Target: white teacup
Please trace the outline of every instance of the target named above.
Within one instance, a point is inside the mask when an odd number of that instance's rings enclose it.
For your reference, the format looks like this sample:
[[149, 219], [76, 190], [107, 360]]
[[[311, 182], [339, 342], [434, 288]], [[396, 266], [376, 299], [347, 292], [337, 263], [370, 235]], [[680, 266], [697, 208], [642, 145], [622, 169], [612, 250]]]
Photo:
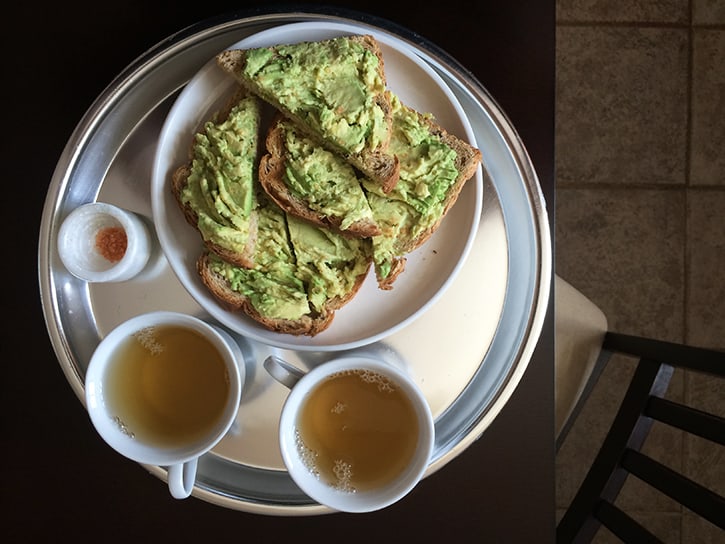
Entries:
[[102, 339], [91, 357], [85, 379], [86, 406], [94, 426], [103, 439], [119, 453], [139, 463], [168, 467], [168, 485], [171, 495], [176, 498], [187, 498], [195, 485], [198, 458], [213, 448], [224, 436], [236, 418], [245, 377], [243, 358], [240, 348], [228, 333], [193, 316], [174, 312], [159, 311], [140, 315], [123, 322]]
[[346, 356], [323, 363], [306, 373], [273, 355], [264, 361], [264, 366], [271, 376], [291, 390], [281, 412], [279, 427], [280, 451], [289, 474], [302, 491], [317, 502], [334, 510], [349, 512], [369, 512], [389, 506], [409, 493], [424, 476], [429, 464], [434, 444], [434, 424], [429, 405], [415, 382], [403, 372], [380, 360], [363, 356]]

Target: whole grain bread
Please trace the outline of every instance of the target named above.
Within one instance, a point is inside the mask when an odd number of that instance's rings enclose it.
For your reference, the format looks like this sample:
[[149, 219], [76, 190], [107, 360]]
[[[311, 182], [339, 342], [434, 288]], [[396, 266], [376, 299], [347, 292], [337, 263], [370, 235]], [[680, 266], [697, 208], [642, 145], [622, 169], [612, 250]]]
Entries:
[[[336, 179], [333, 171], [329, 177], [318, 181], [322, 184], [339, 184], [343, 178], [349, 182], [352, 178], [360, 191], [357, 203], [365, 206], [367, 214], [358, 219], [348, 220], [345, 215], [324, 212], [302, 197], [297, 195], [291, 190], [287, 181], [287, 168], [290, 161], [286, 144], [286, 130], [294, 131], [294, 127], [289, 126], [281, 114], [278, 114], [271, 124], [266, 139], [266, 154], [260, 159], [259, 176], [260, 184], [269, 196], [285, 211], [320, 226], [334, 229], [344, 234], [361, 237], [370, 237], [382, 233], [372, 216], [372, 213], [351, 167], [347, 167], [349, 177], [340, 176]], [[364, 214], [356, 208], [349, 211], [358, 217]], [[338, 166], [345, 168], [347, 163]], [[341, 209], [339, 202], [336, 208]]]
[[267, 317], [261, 314], [254, 306], [248, 297], [237, 291], [233, 290], [226, 278], [214, 272], [211, 266], [212, 257], [208, 252], [204, 252], [197, 261], [197, 270], [203, 283], [222, 305], [231, 311], [240, 311], [270, 330], [285, 334], [314, 336], [329, 327], [335, 315], [334, 308], [321, 312], [314, 312], [295, 320], [288, 319]]
[[[232, 75], [243, 85], [279, 110], [296, 123], [320, 144], [339, 154], [366, 175], [380, 185], [384, 192], [390, 191], [397, 183], [400, 165], [396, 157], [388, 152], [387, 148], [389, 137], [378, 143], [369, 142], [361, 151], [352, 151], [342, 146], [322, 130], [318, 124], [310, 121], [309, 112], [295, 110], [287, 104], [281, 102], [277, 95], [259, 84], [255, 79], [246, 75], [245, 71], [250, 50], [244, 49], [225, 50], [217, 56], [217, 63], [224, 70]], [[378, 43], [372, 35], [356, 35], [327, 40], [323, 40], [318, 43], [331, 43], [335, 40], [346, 40], [360, 44], [366, 50], [373, 53], [378, 58], [378, 72], [383, 84], [381, 89], [374, 91], [374, 103], [383, 111], [385, 123], [390, 127], [392, 123], [392, 115], [388, 95], [384, 90], [385, 82], [384, 62], [382, 52]], [[281, 56], [280, 48], [289, 46], [273, 46], [268, 48], [272, 55]], [[360, 82], [367, 87], [366, 82]]]
[[214, 261], [220, 258], [206, 250], [197, 261], [197, 271], [203, 283], [220, 303], [231, 311], [240, 311], [270, 330], [285, 334], [315, 336], [329, 327], [333, 320], [336, 312], [355, 297], [364, 282], [372, 262], [368, 257], [360, 255], [367, 264], [353, 279], [352, 287], [345, 292], [329, 298], [321, 306], [315, 307], [310, 301], [309, 310], [306, 314], [294, 319], [264, 315], [255, 306], [251, 297], [241, 291], [254, 288], [250, 285], [243, 289], [235, 288], [224, 275], [216, 272], [214, 268]]

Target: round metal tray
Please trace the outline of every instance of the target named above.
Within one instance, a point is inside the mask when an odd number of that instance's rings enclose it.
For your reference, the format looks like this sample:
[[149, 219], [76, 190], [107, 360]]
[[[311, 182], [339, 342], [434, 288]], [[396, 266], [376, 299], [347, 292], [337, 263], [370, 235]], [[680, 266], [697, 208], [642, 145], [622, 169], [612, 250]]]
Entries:
[[[327, 13], [265, 13], [260, 15], [198, 24], [167, 39], [135, 61], [107, 87], [84, 116], [64, 149], [50, 185], [41, 222], [39, 246], [39, 275], [41, 295], [48, 333], [66, 378], [82, 403], [85, 369], [99, 340], [116, 325], [134, 315], [151, 310], [178, 310], [212, 320], [180, 285], [157, 244], [152, 260], [140, 276], [126, 283], [88, 284], [71, 276], [61, 264], [55, 243], [60, 223], [77, 205], [96, 200], [114, 203], [141, 214], [153, 230], [149, 188], [155, 145], [165, 116], [181, 88], [217, 52], [251, 34], [276, 25], [315, 20], [343, 22], [359, 26], [361, 32], [386, 33], [408, 43], [448, 84], [468, 115], [488, 174], [484, 181], [484, 206], [474, 245], [462, 270], [435, 305], [410, 325], [379, 342], [361, 348], [409, 370], [424, 391], [435, 417], [436, 441], [427, 476], [440, 469], [481, 436], [511, 396], [525, 370], [537, 342], [548, 302], [551, 273], [551, 242], [545, 205], [531, 161], [513, 126], [480, 82], [438, 47], [387, 21], [366, 17], [364, 21]], [[284, 469], [276, 443], [276, 426], [286, 390], [266, 375], [260, 365], [267, 353], [275, 353], [308, 368], [335, 353], [297, 352], [273, 348], [236, 335], [246, 359], [248, 379], [236, 424], [222, 442], [200, 460], [195, 497], [236, 510], [273, 515], [310, 515], [330, 512], [301, 493]], [[146, 466], [153, 475], [165, 480], [165, 467]]]

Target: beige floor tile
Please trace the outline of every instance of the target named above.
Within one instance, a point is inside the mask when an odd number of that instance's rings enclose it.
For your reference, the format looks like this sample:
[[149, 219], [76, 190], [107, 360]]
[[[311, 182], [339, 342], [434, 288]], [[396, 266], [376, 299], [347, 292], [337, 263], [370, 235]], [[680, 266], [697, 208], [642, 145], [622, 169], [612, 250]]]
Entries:
[[604, 370], [591, 394], [558, 452], [556, 458], [556, 506], [560, 508], [568, 507], [594, 459], [616, 413], [634, 369], [633, 361], [627, 357], [618, 356], [613, 358]]
[[[725, 449], [712, 443], [706, 439], [693, 435], [687, 435], [684, 439], [683, 462], [685, 475], [718, 494], [725, 496]], [[687, 404], [693, 407], [725, 418], [725, 379], [714, 377], [692, 372], [688, 372], [685, 379], [685, 392]], [[725, 353], [722, 358], [725, 362]], [[725, 534], [722, 535], [725, 543]]]
[[[557, 176], [556, 271], [595, 302], [606, 313], [613, 330], [725, 349], [725, 106], [722, 91], [725, 85], [725, 0], [646, 0], [642, 2], [557, 0], [557, 51], [556, 158]], [[625, 361], [608, 368], [557, 456], [557, 521], [562, 515], [596, 453], [626, 386], [632, 368]], [[725, 544], [725, 532], [681, 507], [631, 476], [618, 502], [665, 542], [676, 544]], [[725, 455], [719, 447], [656, 422], [644, 452], [725, 494]], [[712, 380], [676, 370], [668, 396], [723, 415], [725, 411], [725, 386]], [[620, 542], [610, 532], [601, 528], [595, 543]]]
[[[620, 494], [618, 503], [626, 512], [661, 512], [680, 513], [681, 509], [680, 504], [661, 492], [633, 476], [629, 476]], [[678, 472], [683, 471], [683, 447], [684, 433], [681, 431], [655, 421], [642, 449], [643, 453]]]
[[725, 452], [723, 447], [714, 445], [706, 439], [693, 435], [685, 435], [684, 440], [685, 445], [683, 457], [683, 461], [685, 468], [685, 475], [701, 485], [725, 497]]
[[[633, 512], [632, 517], [655, 536], [666, 544], [681, 544], [681, 523], [679, 514], [656, 512]], [[607, 539], [595, 540], [595, 543], [605, 544], [614, 543], [621, 544], [621, 541], [609, 533]]]
[[562, 26], [557, 31], [556, 167], [558, 183], [680, 184], [685, 182], [686, 169], [688, 33], [686, 29], [667, 28], [598, 27]]
[[[680, 515], [671, 513], [651, 512], [638, 512], [631, 515], [635, 520], [667, 544], [679, 544], [683, 542], [690, 544], [694, 544], [695, 541], [680, 541], [681, 528], [680, 527]], [[621, 540], [608, 530], [605, 526], [601, 526], [591, 543], [593, 544], [621, 544]], [[563, 511], [557, 511], [559, 518], [563, 515]]]
[[691, 512], [685, 510], [682, 516], [682, 531], [681, 544], [725, 544], [725, 532], [714, 524], [702, 518]]
[[690, 185], [714, 185], [725, 186], [725, 155], [723, 151], [725, 144], [725, 99], [723, 95], [725, 87], [725, 30], [695, 29], [693, 37], [692, 126], [692, 133], [690, 145]]
[[604, 2], [600, 0], [557, 0], [557, 21], [632, 22], [687, 22], [689, 19], [688, 0], [648, 0], [633, 2], [629, 0], [612, 0]]
[[687, 338], [688, 342], [704, 347], [725, 349], [725, 190], [703, 190], [689, 190], [688, 203], [688, 270], [687, 281], [689, 294], [686, 308]]
[[[687, 372], [685, 379], [685, 400], [688, 405], [700, 410], [725, 418], [725, 379], [694, 372]], [[725, 353], [723, 359], [725, 365]], [[725, 465], [721, 468], [725, 469]]]
[[694, 25], [703, 24], [725, 24], [725, 1], [721, 0], [692, 0], [692, 21]]
[[556, 218], [556, 261], [557, 273], [590, 298], [607, 316], [612, 330], [673, 341], [682, 341], [684, 294], [684, 224], [685, 216], [684, 191], [676, 190], [622, 189], [584, 189], [562, 188], [557, 191]]

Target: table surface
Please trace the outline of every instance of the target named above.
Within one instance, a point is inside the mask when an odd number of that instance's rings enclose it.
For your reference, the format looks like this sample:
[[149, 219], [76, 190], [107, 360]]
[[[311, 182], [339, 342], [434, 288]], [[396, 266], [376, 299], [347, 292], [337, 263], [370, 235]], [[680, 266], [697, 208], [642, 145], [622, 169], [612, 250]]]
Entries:
[[[140, 55], [174, 33], [198, 21], [264, 6], [267, 2], [206, 2], [190, 6], [132, 1], [111, 5], [83, 1], [43, 8], [30, 2], [12, 7], [4, 38], [10, 64], [5, 80], [14, 98], [4, 132], [5, 166], [12, 168], [4, 183], [11, 189], [8, 255], [23, 264], [23, 271], [4, 266], [10, 321], [4, 326], [2, 348], [5, 373], [2, 382], [2, 522], [0, 537], [5, 542], [48, 541], [62, 535], [76, 541], [102, 540], [106, 542], [162, 540], [176, 542], [246, 540], [264, 536], [274, 542], [293, 537], [329, 540], [345, 535], [345, 542], [398, 540], [402, 534], [423, 542], [455, 538], [461, 541], [512, 542], [548, 542], [554, 540], [553, 325], [551, 306], [535, 353], [514, 395], [490, 427], [466, 451], [423, 482], [401, 502], [376, 513], [361, 515], [335, 514], [307, 517], [270, 517], [225, 509], [195, 498], [179, 501], [171, 498], [164, 484], [140, 466], [122, 458], [99, 440], [81, 404], [62, 373], [45, 328], [37, 280], [37, 251], [39, 224], [47, 188], [61, 151], [84, 112], [115, 76]], [[553, 233], [554, 165], [554, 2], [492, 2], [480, 3], [449, 1], [446, 14], [420, 8], [420, 2], [367, 1], [364, 11], [408, 28], [438, 45], [472, 72], [502, 107], [521, 136], [539, 175]], [[361, 11], [355, 3], [329, 1], [325, 4]]]

